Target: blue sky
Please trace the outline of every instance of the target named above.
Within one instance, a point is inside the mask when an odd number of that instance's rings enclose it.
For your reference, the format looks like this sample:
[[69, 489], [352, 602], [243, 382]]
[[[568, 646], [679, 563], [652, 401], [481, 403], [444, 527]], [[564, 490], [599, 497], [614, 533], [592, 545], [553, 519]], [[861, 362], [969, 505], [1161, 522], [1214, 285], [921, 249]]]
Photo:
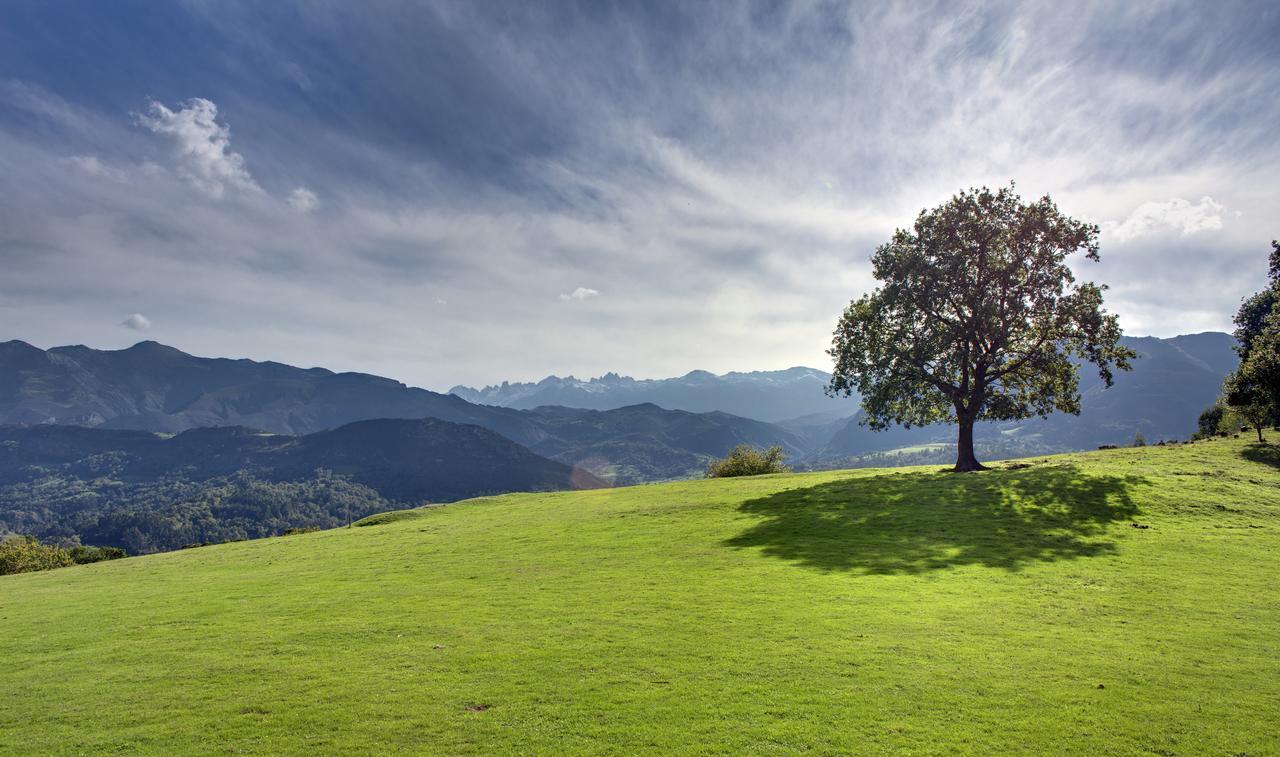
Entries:
[[29, 2], [10, 0], [0, 13], [0, 338], [117, 348], [148, 337], [194, 352], [368, 371], [431, 387], [613, 371], [644, 377], [809, 365], [828, 368], [824, 350], [841, 307], [873, 286], [867, 257], [895, 229], [963, 187], [1016, 180], [1024, 196], [1050, 193], [1066, 212], [1102, 225], [1102, 264], [1080, 264], [1080, 275], [1110, 284], [1109, 303], [1129, 333], [1163, 335], [1227, 328], [1239, 299], [1260, 287], [1270, 240], [1279, 236], [1280, 10], [1274, 3], [627, 3]]

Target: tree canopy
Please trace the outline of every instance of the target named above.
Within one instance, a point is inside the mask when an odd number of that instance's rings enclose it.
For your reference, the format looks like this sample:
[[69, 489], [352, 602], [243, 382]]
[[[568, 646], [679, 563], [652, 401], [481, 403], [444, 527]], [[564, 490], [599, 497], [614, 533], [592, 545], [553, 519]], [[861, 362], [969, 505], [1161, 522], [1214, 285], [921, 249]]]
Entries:
[[1269, 422], [1274, 422], [1280, 413], [1280, 241], [1273, 241], [1269, 262], [1269, 284], [1263, 290], [1244, 300], [1235, 318], [1237, 347], [1241, 360], [1237, 369], [1228, 379], [1225, 385], [1227, 402], [1245, 416], [1256, 429], [1259, 441], [1263, 441], [1262, 426]]
[[1109, 387], [1115, 369], [1128, 369], [1135, 353], [1119, 344], [1121, 332], [1116, 316], [1102, 309], [1104, 286], [1088, 282], [1077, 283], [1066, 259], [1077, 252], [1089, 261], [1098, 261], [1098, 227], [1063, 215], [1049, 196], [1025, 204], [1012, 185], [994, 191], [985, 187], [960, 192], [943, 205], [920, 213], [911, 229], [898, 229], [872, 256], [873, 275], [882, 285], [849, 305], [836, 327], [830, 352], [835, 364], [828, 392], [835, 395], [861, 394], [866, 423], [876, 429], [947, 422], [958, 423], [957, 471], [981, 470], [973, 449], [973, 426], [979, 420], [1013, 420], [1061, 412], [1079, 413], [1078, 362], [1091, 362]]

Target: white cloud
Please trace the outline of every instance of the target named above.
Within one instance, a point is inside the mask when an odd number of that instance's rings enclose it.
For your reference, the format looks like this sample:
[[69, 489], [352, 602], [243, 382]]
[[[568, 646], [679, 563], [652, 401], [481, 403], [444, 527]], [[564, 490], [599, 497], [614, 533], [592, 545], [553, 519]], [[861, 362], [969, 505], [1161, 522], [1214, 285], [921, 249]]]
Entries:
[[318, 207], [319, 203], [317, 195], [312, 191], [304, 187], [298, 187], [291, 191], [287, 198], [287, 202], [294, 210], [304, 213], [308, 213], [314, 210]]
[[222, 197], [226, 186], [255, 193], [262, 191], [248, 170], [241, 155], [231, 150], [229, 126], [217, 123], [218, 109], [213, 102], [203, 98], [193, 98], [185, 103], [185, 107], [175, 111], [156, 101], [150, 102], [148, 114], [137, 114], [137, 121], [154, 133], [168, 136], [175, 142], [182, 163], [181, 172], [196, 185], [214, 197]]
[[583, 287], [578, 287], [571, 293], [559, 295], [559, 299], [563, 301], [576, 300], [583, 300], [599, 296], [600, 292], [594, 289]]
[[1218, 230], [1222, 228], [1222, 217], [1225, 207], [1211, 197], [1203, 196], [1196, 205], [1182, 198], [1175, 198], [1165, 202], [1146, 202], [1135, 209], [1125, 221], [1108, 229], [1109, 234], [1120, 243], [1152, 234], [1167, 231], [1175, 231], [1184, 236], [1208, 230]]
[[120, 325], [135, 331], [144, 331], [149, 330], [152, 324], [149, 318], [140, 313], [133, 313], [120, 323]]

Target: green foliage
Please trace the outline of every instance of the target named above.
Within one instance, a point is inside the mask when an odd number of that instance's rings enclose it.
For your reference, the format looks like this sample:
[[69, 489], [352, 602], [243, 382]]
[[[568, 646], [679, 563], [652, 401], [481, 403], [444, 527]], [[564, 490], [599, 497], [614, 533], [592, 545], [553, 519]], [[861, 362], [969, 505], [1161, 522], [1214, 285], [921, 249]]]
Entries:
[[1280, 241], [1273, 241], [1269, 269], [1269, 282], [1266, 288], [1244, 301], [1235, 318], [1237, 347], [1241, 360], [1239, 367], [1227, 380], [1225, 390], [1226, 402], [1240, 413], [1257, 430], [1261, 441], [1261, 430], [1264, 425], [1274, 425], [1280, 418]]
[[68, 551], [57, 546], [44, 544], [29, 536], [20, 536], [0, 541], [0, 575], [46, 570], [73, 565], [75, 562]]
[[1198, 427], [1192, 439], [1203, 439], [1212, 437], [1220, 431], [1223, 422], [1226, 409], [1221, 403], [1217, 403], [1202, 412], [1198, 419]]
[[1145, 447], [1146, 443], [1144, 435], [1140, 431], [1136, 432], [1132, 444], [1133, 447]]
[[763, 450], [746, 444], [741, 444], [734, 447], [725, 457], [711, 462], [707, 467], [706, 474], [707, 478], [720, 478], [757, 475], [784, 472], [789, 470], [783, 462], [784, 454], [781, 446], [775, 445]]
[[101, 547], [78, 545], [68, 549], [69, 555], [76, 564], [86, 564], [123, 558], [127, 556], [126, 550], [116, 547]]
[[1247, 426], [1256, 433], [1257, 441], [1261, 443], [1265, 441], [1263, 433], [1264, 427], [1273, 423], [1275, 408], [1269, 401], [1255, 399], [1254, 401], [1233, 405], [1232, 409], [1244, 422], [1241, 427]]
[[119, 547], [137, 555], [235, 539], [258, 538], [279, 534], [291, 528], [334, 528], [369, 514], [393, 509], [396, 505], [369, 488], [320, 471], [310, 480], [283, 482], [258, 480], [250, 471], [198, 481], [187, 480], [180, 470], [159, 480], [127, 482], [98, 478], [86, 480], [67, 468], [50, 468], [32, 480], [0, 487], [0, 530], [31, 533], [46, 541], [85, 542]]
[[60, 571], [0, 577], [0, 752], [25, 755], [149, 753], [670, 754], [1278, 754], [1280, 739], [1273, 714], [1280, 699], [1280, 448], [1226, 440], [1039, 458], [979, 476], [942, 475], [936, 468], [850, 471], [678, 482], [596, 491], [511, 495], [423, 510], [420, 517], [373, 528], [336, 529], [299, 538], [251, 541]]
[[1098, 261], [1098, 227], [1063, 216], [1048, 195], [1028, 205], [1009, 186], [993, 192], [986, 187], [962, 192], [937, 209], [922, 211], [911, 229], [900, 229], [872, 255], [873, 273], [882, 286], [850, 304], [837, 326], [830, 353], [836, 364], [828, 391], [833, 394], [860, 393], [867, 423], [879, 430], [897, 423], [908, 427], [946, 421], [958, 423], [957, 471], [981, 468], [973, 454], [973, 423], [983, 420], [1013, 420], [1059, 412], [1080, 413], [1077, 361], [1094, 363], [1103, 381], [1110, 386], [1113, 368], [1128, 369], [1136, 353], [1120, 345], [1121, 331], [1116, 316], [1102, 309], [1103, 287], [1090, 282], [1077, 283], [1066, 259], [1075, 252]]

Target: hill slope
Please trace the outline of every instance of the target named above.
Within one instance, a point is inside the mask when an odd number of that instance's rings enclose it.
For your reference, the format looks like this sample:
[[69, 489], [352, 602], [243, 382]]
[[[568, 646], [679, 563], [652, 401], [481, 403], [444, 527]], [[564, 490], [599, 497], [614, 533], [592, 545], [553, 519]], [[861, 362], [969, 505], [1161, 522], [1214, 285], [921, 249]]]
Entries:
[[271, 535], [292, 527], [332, 527], [400, 503], [442, 502], [492, 493], [597, 487], [606, 484], [589, 473], [540, 456], [487, 429], [430, 419], [392, 420], [359, 421], [337, 429], [304, 436], [270, 435], [238, 427], [193, 429], [171, 437], [145, 432], [60, 426], [0, 427], [0, 531], [31, 534], [46, 540], [79, 539], [89, 544], [121, 546], [133, 553], [175, 549], [186, 544]]
[[5, 749], [18, 753], [139, 751], [173, 753], [416, 752], [457, 753], [877, 752], [1263, 754], [1280, 750], [1280, 485], [1280, 455], [1235, 439], [1193, 445], [1070, 455], [1029, 462], [1029, 467], [961, 476], [925, 470], [863, 470], [491, 498], [409, 513], [384, 525], [218, 546], [0, 579], [0, 712]]

